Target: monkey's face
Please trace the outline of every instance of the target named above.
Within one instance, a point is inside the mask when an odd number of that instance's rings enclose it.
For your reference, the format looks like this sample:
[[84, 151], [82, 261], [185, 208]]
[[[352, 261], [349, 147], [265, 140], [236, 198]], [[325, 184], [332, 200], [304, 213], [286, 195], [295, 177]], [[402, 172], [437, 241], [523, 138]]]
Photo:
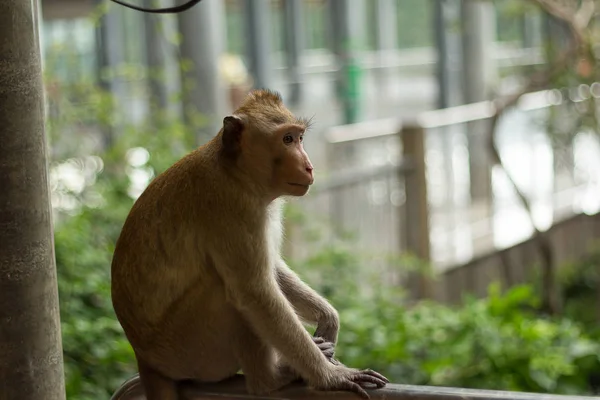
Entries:
[[304, 196], [314, 181], [312, 165], [303, 147], [303, 136], [311, 121], [296, 117], [284, 106], [280, 94], [267, 90], [256, 90], [251, 92], [233, 115], [225, 117], [222, 136], [222, 148], [225, 158], [232, 160], [237, 169], [242, 171], [253, 185], [263, 189], [266, 196], [270, 198], [282, 196]]
[[291, 196], [302, 196], [306, 194], [314, 181], [313, 168], [308, 155], [303, 148], [303, 137], [307, 126], [303, 123], [292, 122], [276, 123], [272, 122], [260, 123], [247, 116], [229, 116], [224, 119], [224, 124], [222, 140], [224, 154], [227, 158], [235, 160], [235, 165], [251, 178], [254, 184], [264, 188], [268, 197]]
[[303, 146], [303, 139], [305, 130], [305, 126], [297, 124], [283, 124], [274, 131], [269, 139], [272, 157], [272, 166], [273, 188], [277, 195], [303, 196], [308, 192], [309, 188], [314, 182], [313, 166]]

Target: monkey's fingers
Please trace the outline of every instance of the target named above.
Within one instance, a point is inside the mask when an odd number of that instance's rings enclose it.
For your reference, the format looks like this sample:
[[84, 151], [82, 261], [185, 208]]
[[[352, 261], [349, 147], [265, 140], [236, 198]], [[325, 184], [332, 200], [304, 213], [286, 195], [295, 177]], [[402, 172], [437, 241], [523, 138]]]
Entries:
[[362, 370], [359, 372], [373, 376], [387, 383], [389, 383], [389, 381], [386, 377], [379, 373], [373, 370], [369, 369], [364, 369], [366, 370]]
[[347, 381], [343, 381], [339, 384], [334, 387], [331, 388], [331, 390], [344, 390], [351, 391], [357, 394], [361, 397], [365, 399], [370, 399], [370, 397], [366, 391], [358, 384], [350, 380], [345, 380]]
[[322, 351], [330, 349], [334, 349], [334, 344], [330, 342], [321, 342], [323, 343], [318, 343], [317, 345]]
[[315, 344], [320, 344], [325, 342], [325, 341], [322, 337], [316, 336], [315, 336], [312, 338]]
[[351, 378], [352, 381], [360, 384], [369, 383], [373, 384], [377, 386], [377, 388], [381, 388], [385, 386], [386, 382], [383, 380], [371, 375], [360, 372], [356, 375]]
[[330, 348], [326, 349], [321, 349], [322, 351], [322, 353], [325, 357], [330, 359], [331, 358], [334, 356], [334, 350], [333, 348]]

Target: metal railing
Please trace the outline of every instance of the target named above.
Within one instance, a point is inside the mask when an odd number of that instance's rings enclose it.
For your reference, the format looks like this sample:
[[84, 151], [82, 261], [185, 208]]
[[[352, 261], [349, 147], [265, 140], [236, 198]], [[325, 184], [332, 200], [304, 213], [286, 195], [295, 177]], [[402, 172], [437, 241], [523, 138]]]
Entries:
[[[314, 215], [330, 219], [330, 224], [337, 229], [355, 233], [356, 248], [395, 253], [411, 252], [432, 262], [439, 272], [465, 263], [489, 251], [505, 248], [527, 239], [534, 232], [527, 215], [501, 170], [489, 160], [487, 139], [495, 106], [493, 102], [486, 101], [477, 103], [422, 113], [412, 120], [386, 119], [333, 127], [326, 134], [329, 178], [323, 185], [300, 202], [301, 208]], [[541, 123], [549, 118], [562, 123], [565, 114], [561, 107], [566, 104], [555, 90], [531, 93], [523, 96], [518, 105], [500, 119], [496, 141], [506, 167], [532, 202], [537, 227], [547, 229], [555, 222], [582, 212], [594, 213], [593, 190], [600, 190], [600, 163], [594, 161], [594, 142], [600, 152], [598, 141], [581, 132], [573, 144], [567, 143], [559, 149], [553, 149], [548, 135]], [[587, 152], [587, 157], [577, 156]]]

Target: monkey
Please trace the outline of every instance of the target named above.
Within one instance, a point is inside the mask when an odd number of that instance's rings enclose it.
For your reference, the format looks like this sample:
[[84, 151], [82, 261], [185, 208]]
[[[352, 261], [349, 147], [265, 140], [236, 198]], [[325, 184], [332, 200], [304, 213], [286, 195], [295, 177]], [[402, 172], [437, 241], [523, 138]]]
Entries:
[[[140, 380], [148, 400], [177, 400], [177, 382], [192, 380], [201, 383], [219, 382], [242, 372], [248, 393], [259, 395], [270, 394], [299, 379], [317, 390], [348, 390], [369, 399], [365, 386], [383, 387], [390, 381], [376, 371], [350, 368], [333, 358], [333, 348], [337, 342], [340, 322], [337, 310], [290, 269], [280, 254], [283, 237], [282, 210], [286, 198], [305, 196], [314, 182], [314, 168], [303, 146], [303, 139], [311, 121], [293, 115], [277, 92], [260, 88], [250, 92], [234, 112], [224, 118], [222, 127], [211, 140], [193, 150], [153, 179], [134, 203], [127, 216], [115, 245], [111, 266], [111, 295], [113, 308], [136, 357]], [[313, 338], [302, 323], [317, 325]]]

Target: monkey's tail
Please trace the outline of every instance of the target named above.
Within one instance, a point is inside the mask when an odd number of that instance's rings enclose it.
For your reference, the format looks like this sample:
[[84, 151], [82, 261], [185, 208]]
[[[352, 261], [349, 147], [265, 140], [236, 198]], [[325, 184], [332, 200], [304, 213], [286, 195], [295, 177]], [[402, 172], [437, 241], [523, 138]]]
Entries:
[[[140, 388], [142, 388], [147, 400], [179, 400], [180, 398], [178, 391], [178, 383], [175, 381], [165, 376], [153, 368], [136, 356], [138, 363]], [[127, 398], [127, 397], [121, 400], [139, 400], [135, 398]]]
[[112, 396], [110, 400], [132, 400], [138, 398], [143, 395], [143, 390], [141, 384], [141, 380], [139, 374], [136, 374], [124, 382], [117, 390]]

